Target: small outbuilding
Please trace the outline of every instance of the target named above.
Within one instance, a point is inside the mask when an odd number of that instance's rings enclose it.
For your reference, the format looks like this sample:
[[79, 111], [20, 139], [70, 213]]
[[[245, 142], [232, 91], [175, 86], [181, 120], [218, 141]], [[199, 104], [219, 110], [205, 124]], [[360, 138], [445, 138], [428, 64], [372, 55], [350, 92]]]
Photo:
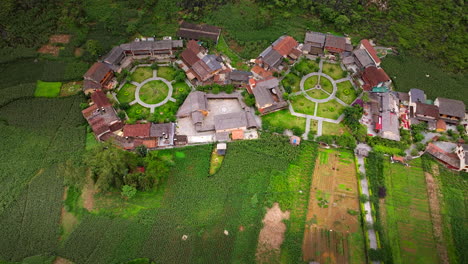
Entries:
[[300, 145], [301, 139], [300, 137], [296, 136], [291, 136], [290, 139], [290, 144], [296, 146]]
[[227, 148], [227, 144], [225, 143], [218, 143], [216, 149], [217, 154], [220, 155], [224, 156], [226, 153]]

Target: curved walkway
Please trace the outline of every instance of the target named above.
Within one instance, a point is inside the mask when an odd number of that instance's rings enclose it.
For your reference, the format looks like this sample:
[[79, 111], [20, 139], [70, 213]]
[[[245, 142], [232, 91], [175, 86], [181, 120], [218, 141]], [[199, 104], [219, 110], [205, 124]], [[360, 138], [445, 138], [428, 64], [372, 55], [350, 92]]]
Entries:
[[[150, 112], [154, 114], [154, 109], [167, 103], [169, 100], [174, 102], [176, 99], [172, 98], [173, 88], [172, 83], [163, 78], [157, 77], [156, 78], [155, 70], [153, 73], [153, 77], [148, 79], [147, 79], [141, 83], [134, 82], [132, 81], [131, 83], [136, 86], [135, 95], [135, 100], [128, 104], [133, 105], [137, 103], [145, 107], [150, 108]], [[142, 101], [139, 95], [140, 90], [142, 86], [151, 81], [158, 81], [156, 80], [164, 82], [167, 85], [169, 89], [168, 94], [164, 100], [156, 104], [149, 104]]]
[[[319, 72], [313, 72], [315, 73], [310, 73], [302, 77], [300, 84], [300, 89], [301, 91], [307, 99], [313, 102], [318, 103], [324, 103], [329, 101], [335, 98], [335, 95], [337, 91], [337, 87], [335, 81], [329, 75]], [[328, 94], [330, 96], [324, 99], [317, 99], [312, 97], [308, 95], [304, 87], [304, 84], [306, 80], [312, 76], [316, 76], [323, 77], [327, 79], [332, 83], [333, 89], [332, 93], [331, 94], [321, 88], [318, 88]], [[317, 88], [311, 88], [314, 89], [319, 89]]]

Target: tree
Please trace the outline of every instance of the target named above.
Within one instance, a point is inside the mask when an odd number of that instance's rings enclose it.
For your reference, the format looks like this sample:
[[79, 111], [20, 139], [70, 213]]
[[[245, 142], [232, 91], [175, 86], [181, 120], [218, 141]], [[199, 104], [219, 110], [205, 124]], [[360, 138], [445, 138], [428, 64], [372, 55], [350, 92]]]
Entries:
[[141, 157], [146, 157], [146, 156], [148, 152], [148, 150], [146, 146], [144, 145], [140, 145], [135, 148], [135, 153]]
[[344, 15], [339, 15], [335, 20], [334, 22], [337, 27], [341, 30], [343, 31], [347, 28], [350, 23], [350, 21], [348, 17]]
[[96, 57], [99, 56], [102, 51], [102, 46], [98, 40], [89, 39], [85, 44], [85, 49], [92, 57]]
[[135, 196], [137, 192], [136, 188], [132, 186], [128, 185], [124, 185], [122, 188], [122, 190], [121, 194], [124, 198], [129, 199]]
[[67, 160], [66, 162], [59, 165], [58, 168], [58, 175], [62, 175], [64, 178], [64, 182], [66, 185], [78, 187], [78, 188], [83, 186], [86, 180], [85, 169], [84, 167], [78, 164], [76, 164], [71, 160]]

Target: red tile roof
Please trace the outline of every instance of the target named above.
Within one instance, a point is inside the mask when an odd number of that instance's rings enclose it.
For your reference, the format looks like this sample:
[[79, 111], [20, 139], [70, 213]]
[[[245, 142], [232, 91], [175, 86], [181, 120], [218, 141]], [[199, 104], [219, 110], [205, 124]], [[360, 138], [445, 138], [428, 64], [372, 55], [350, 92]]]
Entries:
[[365, 87], [370, 90], [371, 89], [376, 86], [380, 83], [389, 81], [390, 79], [383, 69], [379, 68], [374, 67], [376, 66], [370, 66], [372, 67], [367, 67], [364, 71], [362, 75], [362, 78], [365, 83]]
[[182, 52], [181, 55], [182, 60], [187, 64], [189, 64], [186, 66], [190, 67], [200, 60], [200, 59], [193, 50], [192, 50], [188, 48]]
[[130, 125], [128, 124], [123, 127], [123, 132], [125, 137], [136, 137], [145, 138], [150, 136], [151, 123], [147, 123], [145, 124], [136, 124]]
[[192, 51], [196, 54], [197, 54], [203, 50], [203, 48], [199, 45], [197, 41], [191, 40], [187, 43], [187, 49], [191, 50]]
[[296, 40], [290, 36], [286, 36], [276, 45], [272, 48], [275, 50], [280, 54], [283, 56], [285, 56], [289, 55], [292, 51], [298, 44]]
[[244, 139], [244, 131], [242, 130], [233, 130], [231, 134], [232, 136], [232, 140], [240, 140]]
[[262, 77], [262, 78], [266, 78], [271, 76], [273, 75], [272, 72], [267, 71], [265, 70], [261, 67], [257, 65], [256, 65], [252, 68], [251, 72], [252, 72]]
[[104, 118], [100, 117], [96, 117], [96, 118], [91, 119], [90, 118], [89, 123], [95, 135], [98, 136], [107, 131], [110, 131], [109, 127]]
[[94, 103], [98, 108], [110, 106], [112, 105], [109, 100], [106, 96], [104, 92], [100, 90], [98, 90], [91, 94], [91, 98]]
[[368, 52], [373, 59], [377, 64], [381, 62], [380, 58], [377, 55], [377, 53], [374, 48], [367, 39], [363, 39], [362, 41], [361, 39], [361, 43]]
[[97, 109], [98, 108], [96, 104], [93, 104], [93, 105], [83, 110], [82, 111], [83, 116], [87, 119], [88, 118], [94, 113]]
[[436, 129], [439, 130], [445, 131], [446, 129], [446, 125], [445, 121], [441, 120], [443, 119], [438, 119], [436, 123]]

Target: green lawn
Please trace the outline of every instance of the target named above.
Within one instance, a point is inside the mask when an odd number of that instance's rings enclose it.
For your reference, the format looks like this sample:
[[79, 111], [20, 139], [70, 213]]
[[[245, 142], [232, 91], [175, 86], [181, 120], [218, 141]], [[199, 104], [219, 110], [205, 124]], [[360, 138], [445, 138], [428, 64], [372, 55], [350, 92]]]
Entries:
[[320, 81], [321, 88], [331, 94], [333, 91], [333, 86], [330, 80], [326, 78], [322, 77], [321, 76]]
[[355, 90], [350, 81], [344, 81], [346, 82], [341, 82], [337, 84], [337, 90], [336, 97], [340, 99], [344, 102], [348, 104], [350, 104], [357, 98], [358, 94], [359, 93]]
[[384, 162], [385, 185], [387, 190], [387, 195], [385, 199], [384, 218], [386, 236], [391, 246], [394, 263], [439, 263], [436, 247], [433, 235], [433, 230], [429, 208], [425, 178], [424, 173], [421, 167], [421, 159], [412, 160], [410, 168], [398, 163], [391, 164], [388, 160]]
[[305, 131], [306, 119], [304, 118], [298, 117], [291, 115], [288, 109], [283, 110], [279, 111], [269, 114], [262, 116], [262, 123], [263, 129], [279, 133], [283, 133], [285, 129], [293, 130], [295, 135], [301, 136]]
[[319, 76], [316, 75], [312, 76], [306, 79], [304, 83], [304, 89], [307, 90], [314, 87], [318, 84], [318, 77]]
[[249, 70], [249, 69], [248, 65], [243, 62], [239, 55], [232, 50], [228, 45], [224, 38], [225, 37], [221, 35], [216, 46], [216, 50], [221, 53], [228, 57], [231, 61], [232, 66], [238, 69], [245, 70]]
[[341, 124], [337, 124], [323, 121], [325, 122], [322, 123], [322, 134], [325, 135], [341, 135], [348, 130], [347, 129], [347, 128], [340, 123]]
[[295, 112], [302, 113], [310, 115], [314, 115], [315, 109], [315, 103], [306, 98], [304, 95], [297, 95], [299, 96], [295, 96], [293, 100], [291, 100], [292, 105]]
[[308, 59], [302, 58], [295, 66], [295, 68], [303, 75], [305, 75], [314, 72], [318, 72], [319, 70], [319, 64], [314, 61]]
[[175, 80], [174, 79], [176, 71], [173, 67], [169, 67], [163, 66], [164, 67], [159, 67], [157, 70], [157, 76], [165, 79], [169, 81]]
[[318, 105], [317, 116], [333, 119], [338, 119], [338, 117], [342, 114], [344, 110], [344, 106], [343, 106], [333, 99], [334, 100], [329, 101], [325, 103], [321, 103]]
[[133, 104], [135, 105], [130, 106], [130, 108], [126, 110], [127, 114], [130, 119], [136, 120], [140, 120], [148, 118], [150, 113], [150, 109], [142, 106], [138, 104]]
[[36, 88], [34, 94], [35, 97], [57, 97], [60, 93], [60, 91], [62, 84], [61, 82], [46, 82], [38, 80], [36, 84]]
[[127, 83], [118, 91], [117, 95], [117, 99], [118, 99], [120, 103], [129, 103], [135, 100], [135, 94], [136, 86], [132, 84], [128, 83]]
[[176, 114], [179, 106], [179, 102], [175, 102], [169, 101], [167, 103], [159, 107], [155, 108], [153, 115], [151, 117], [151, 121], [157, 123], [175, 122], [176, 120]]
[[191, 90], [189, 86], [184, 82], [178, 82], [173, 84], [172, 83], [173, 89], [173, 94], [175, 95], [184, 94], [188, 94], [190, 91]]
[[98, 144], [98, 142], [95, 137], [94, 133], [91, 132], [87, 132], [89, 133], [86, 133], [86, 150], [91, 150], [94, 146]]
[[313, 89], [308, 91], [307, 90], [307, 94], [313, 98], [318, 99], [324, 99], [329, 97], [330, 95], [324, 92], [323, 90], [319, 89]]
[[164, 100], [167, 96], [169, 91], [169, 88], [163, 81], [157, 80], [153, 81], [151, 81], [142, 86], [139, 91], [139, 96], [142, 101], [149, 104], [155, 104], [160, 102]]
[[287, 91], [287, 88], [285, 87], [289, 86], [291, 88], [291, 92], [296, 92], [300, 91], [300, 84], [301, 78], [296, 75], [292, 73], [290, 73], [286, 75], [281, 82], [286, 91]]
[[151, 78], [153, 75], [153, 70], [149, 67], [137, 67], [135, 71], [132, 73], [131, 78], [132, 80], [136, 82], [141, 83], [145, 80]]
[[343, 78], [347, 76], [347, 72], [343, 71], [340, 66], [339, 64], [325, 63], [323, 63], [323, 65], [322, 72], [328, 75], [334, 79], [335, 80], [337, 80]]

